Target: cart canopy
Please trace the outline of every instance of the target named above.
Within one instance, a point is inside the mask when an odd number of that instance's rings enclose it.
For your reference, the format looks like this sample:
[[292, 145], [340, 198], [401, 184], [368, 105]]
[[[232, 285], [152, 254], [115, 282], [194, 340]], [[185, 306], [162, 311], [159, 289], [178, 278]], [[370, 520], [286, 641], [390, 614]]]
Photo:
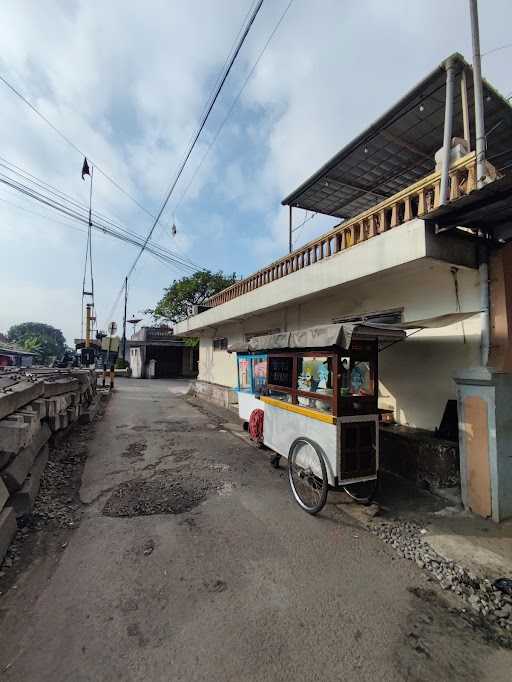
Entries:
[[246, 351], [258, 352], [287, 349], [310, 349], [336, 347], [348, 349], [353, 338], [362, 339], [379, 339], [400, 340], [404, 338], [406, 334], [404, 330], [395, 327], [378, 325], [368, 322], [363, 323], [345, 323], [321, 325], [301, 330], [277, 333], [253, 338], [247, 343], [237, 347], [233, 346], [228, 350], [241, 352]]

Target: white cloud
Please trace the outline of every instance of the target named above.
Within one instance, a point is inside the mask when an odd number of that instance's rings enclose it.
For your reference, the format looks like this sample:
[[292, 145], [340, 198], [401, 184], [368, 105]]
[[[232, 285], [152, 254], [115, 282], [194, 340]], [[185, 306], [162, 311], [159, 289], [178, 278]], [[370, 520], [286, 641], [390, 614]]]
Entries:
[[[234, 112], [176, 214], [177, 238], [169, 238], [175, 203], [187, 185], [208, 144], [288, 0], [265, 2], [199, 144], [155, 236], [168, 248], [177, 248], [195, 261], [212, 268], [248, 272], [287, 251], [288, 215], [278, 202], [455, 49], [470, 57], [470, 31], [466, 0], [420, 2], [407, 0], [295, 1], [256, 70]], [[194, 3], [164, 0], [98, 1], [28, 3], [6, 0], [0, 4], [0, 20], [4, 26], [0, 71], [81, 148], [145, 206], [155, 213], [173, 176], [250, 3], [234, 0], [206, 0]], [[0, 327], [35, 316], [64, 328], [69, 339], [76, 335], [83, 261], [84, 235], [23, 212], [1, 201], [2, 196], [39, 213], [47, 210], [5, 190], [0, 190], [0, 211], [5, 247], [17, 255], [3, 265], [0, 284], [7, 292]], [[80, 181], [81, 158], [0, 83], [1, 109], [0, 154], [87, 204], [88, 183]], [[135, 253], [131, 247], [94, 236], [100, 320], [107, 313]], [[152, 221], [149, 217], [97, 173], [94, 194], [95, 206], [144, 236]], [[130, 306], [134, 312], [153, 305], [166, 284], [180, 272], [164, 269], [148, 254], [141, 261], [131, 287]], [[480, 3], [482, 51], [507, 43], [512, 10], [508, 0]], [[508, 95], [510, 52], [502, 51], [484, 59], [484, 74]], [[294, 235], [301, 243], [327, 227], [331, 220], [318, 217]]]

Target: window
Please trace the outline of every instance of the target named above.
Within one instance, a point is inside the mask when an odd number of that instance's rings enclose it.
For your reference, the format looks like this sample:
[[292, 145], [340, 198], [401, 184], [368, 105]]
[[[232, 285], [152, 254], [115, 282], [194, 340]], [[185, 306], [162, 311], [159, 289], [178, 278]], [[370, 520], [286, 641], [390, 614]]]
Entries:
[[259, 394], [263, 392], [267, 384], [267, 359], [266, 355], [237, 355], [238, 367], [238, 390]]
[[252, 358], [252, 366], [253, 388], [254, 393], [259, 394], [263, 391], [267, 383], [267, 366], [268, 364], [266, 356], [260, 357], [256, 356]]
[[297, 394], [297, 404], [304, 406], [326, 412], [332, 412], [333, 403], [332, 399], [333, 393], [333, 366], [335, 366], [335, 357], [326, 355], [324, 356], [310, 355], [297, 356], [297, 378], [296, 382]]
[[251, 390], [250, 362], [250, 358], [239, 358], [238, 363], [238, 374], [239, 390]]
[[293, 357], [287, 356], [269, 356], [268, 375], [268, 385], [283, 387], [291, 389], [292, 388], [293, 366]]
[[393, 309], [370, 313], [360, 316], [347, 316], [333, 320], [334, 323], [357, 322], [370, 322], [378, 324], [389, 325], [398, 324], [402, 322], [403, 312], [403, 308], [398, 309]]
[[228, 340], [225, 336], [221, 338], [217, 338], [213, 339], [213, 349], [214, 351], [227, 350], [228, 344]]
[[341, 360], [342, 369], [341, 396], [374, 396], [374, 384], [372, 368], [370, 362], [366, 360], [351, 360], [347, 357], [342, 357]]
[[288, 355], [279, 355], [269, 356], [268, 363], [268, 395], [277, 399], [333, 414], [335, 405], [334, 394], [335, 376], [336, 358], [335, 354], [296, 353]]
[[297, 358], [297, 387], [298, 391], [317, 393], [331, 396], [333, 395], [332, 382], [332, 366], [331, 357], [325, 356], [320, 356], [311, 357], [306, 356]]

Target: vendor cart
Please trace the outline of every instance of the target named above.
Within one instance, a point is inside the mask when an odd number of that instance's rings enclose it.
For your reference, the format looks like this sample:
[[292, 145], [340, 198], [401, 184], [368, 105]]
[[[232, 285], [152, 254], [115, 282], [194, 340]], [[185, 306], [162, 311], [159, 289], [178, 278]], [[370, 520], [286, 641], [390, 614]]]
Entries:
[[[254, 338], [237, 353], [239, 378], [239, 413], [242, 420], [250, 425], [251, 436], [275, 452], [272, 463], [277, 467], [281, 456], [288, 459], [289, 481], [294, 498], [303, 509], [312, 514], [319, 512], [325, 504], [329, 488], [342, 488], [357, 501], [367, 503], [372, 499], [377, 485], [379, 462], [378, 358], [379, 346], [401, 340], [405, 335], [403, 330], [363, 323], [324, 325], [304, 330], [273, 334]], [[254, 382], [255, 367], [259, 381]]]

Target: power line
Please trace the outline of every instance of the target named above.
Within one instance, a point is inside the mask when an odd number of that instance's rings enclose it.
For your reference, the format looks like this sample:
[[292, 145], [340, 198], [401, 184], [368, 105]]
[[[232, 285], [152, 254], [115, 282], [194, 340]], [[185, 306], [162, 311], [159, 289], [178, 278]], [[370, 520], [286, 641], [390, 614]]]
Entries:
[[486, 52], [482, 53], [481, 53], [480, 57], [482, 57], [495, 53], [495, 52], [510, 48], [512, 47], [512, 43], [510, 43], [492, 49]]
[[[0, 162], [0, 166], [22, 178], [23, 183], [0, 171], [0, 176], [15, 185], [14, 189], [18, 190], [32, 198], [38, 200], [44, 199], [44, 203], [55, 209], [65, 209], [67, 215], [72, 212], [74, 219], [78, 215], [83, 223], [86, 214], [88, 217], [88, 207], [82, 204], [72, 197], [57, 189], [33, 175], [9, 162], [4, 163]], [[91, 214], [94, 218], [96, 228], [100, 227], [102, 232], [112, 234], [105, 229], [105, 223], [115, 231], [122, 235], [137, 239], [139, 244], [142, 244], [142, 237], [137, 233], [129, 230], [98, 211], [94, 210]], [[158, 249], [167, 256], [188, 265], [190, 269], [199, 270], [204, 269], [189, 259], [158, 244], [151, 242], [152, 250]]]
[[174, 209], [176, 211], [183, 201], [205, 161], [211, 151], [224, 127], [236, 106], [244, 90], [252, 76], [265, 52], [288, 12], [294, 0], [289, 0], [288, 4], [284, 10], [250, 70], [224, 118], [207, 148], [205, 153], [180, 197]]
[[60, 137], [70, 146], [83, 157], [87, 157], [96, 168], [99, 173], [128, 198], [133, 202], [142, 210], [151, 217], [154, 217], [149, 210], [145, 207], [134, 197], [127, 191], [94, 161], [91, 156], [82, 151], [77, 145], [58, 128], [43, 114], [17, 89], [10, 83], [9, 83], [5, 77], [0, 74], [0, 81], [18, 97]]
[[256, 6], [252, 12], [248, 22], [238, 42], [235, 50], [231, 57], [223, 75], [215, 90], [215, 93], [202, 117], [199, 127], [195, 135], [172, 183], [156, 216], [153, 224], [146, 238], [145, 242], [126, 276], [128, 278], [131, 276], [151, 237], [157, 225], [178, 182], [189, 158], [206, 123], [227, 78], [263, 3], [263, 0], [259, 0]]
[[[5, 185], [36, 201], [53, 209], [85, 225], [89, 224], [87, 210], [78, 210], [72, 206], [67, 205], [33, 188], [16, 181], [0, 172], [0, 183]], [[142, 237], [123, 228], [116, 229], [96, 219], [93, 211], [93, 228], [139, 248], [143, 242]], [[163, 262], [170, 264], [183, 271], [195, 272], [197, 268], [181, 259], [171, 252], [157, 244], [149, 243], [147, 250]]]

